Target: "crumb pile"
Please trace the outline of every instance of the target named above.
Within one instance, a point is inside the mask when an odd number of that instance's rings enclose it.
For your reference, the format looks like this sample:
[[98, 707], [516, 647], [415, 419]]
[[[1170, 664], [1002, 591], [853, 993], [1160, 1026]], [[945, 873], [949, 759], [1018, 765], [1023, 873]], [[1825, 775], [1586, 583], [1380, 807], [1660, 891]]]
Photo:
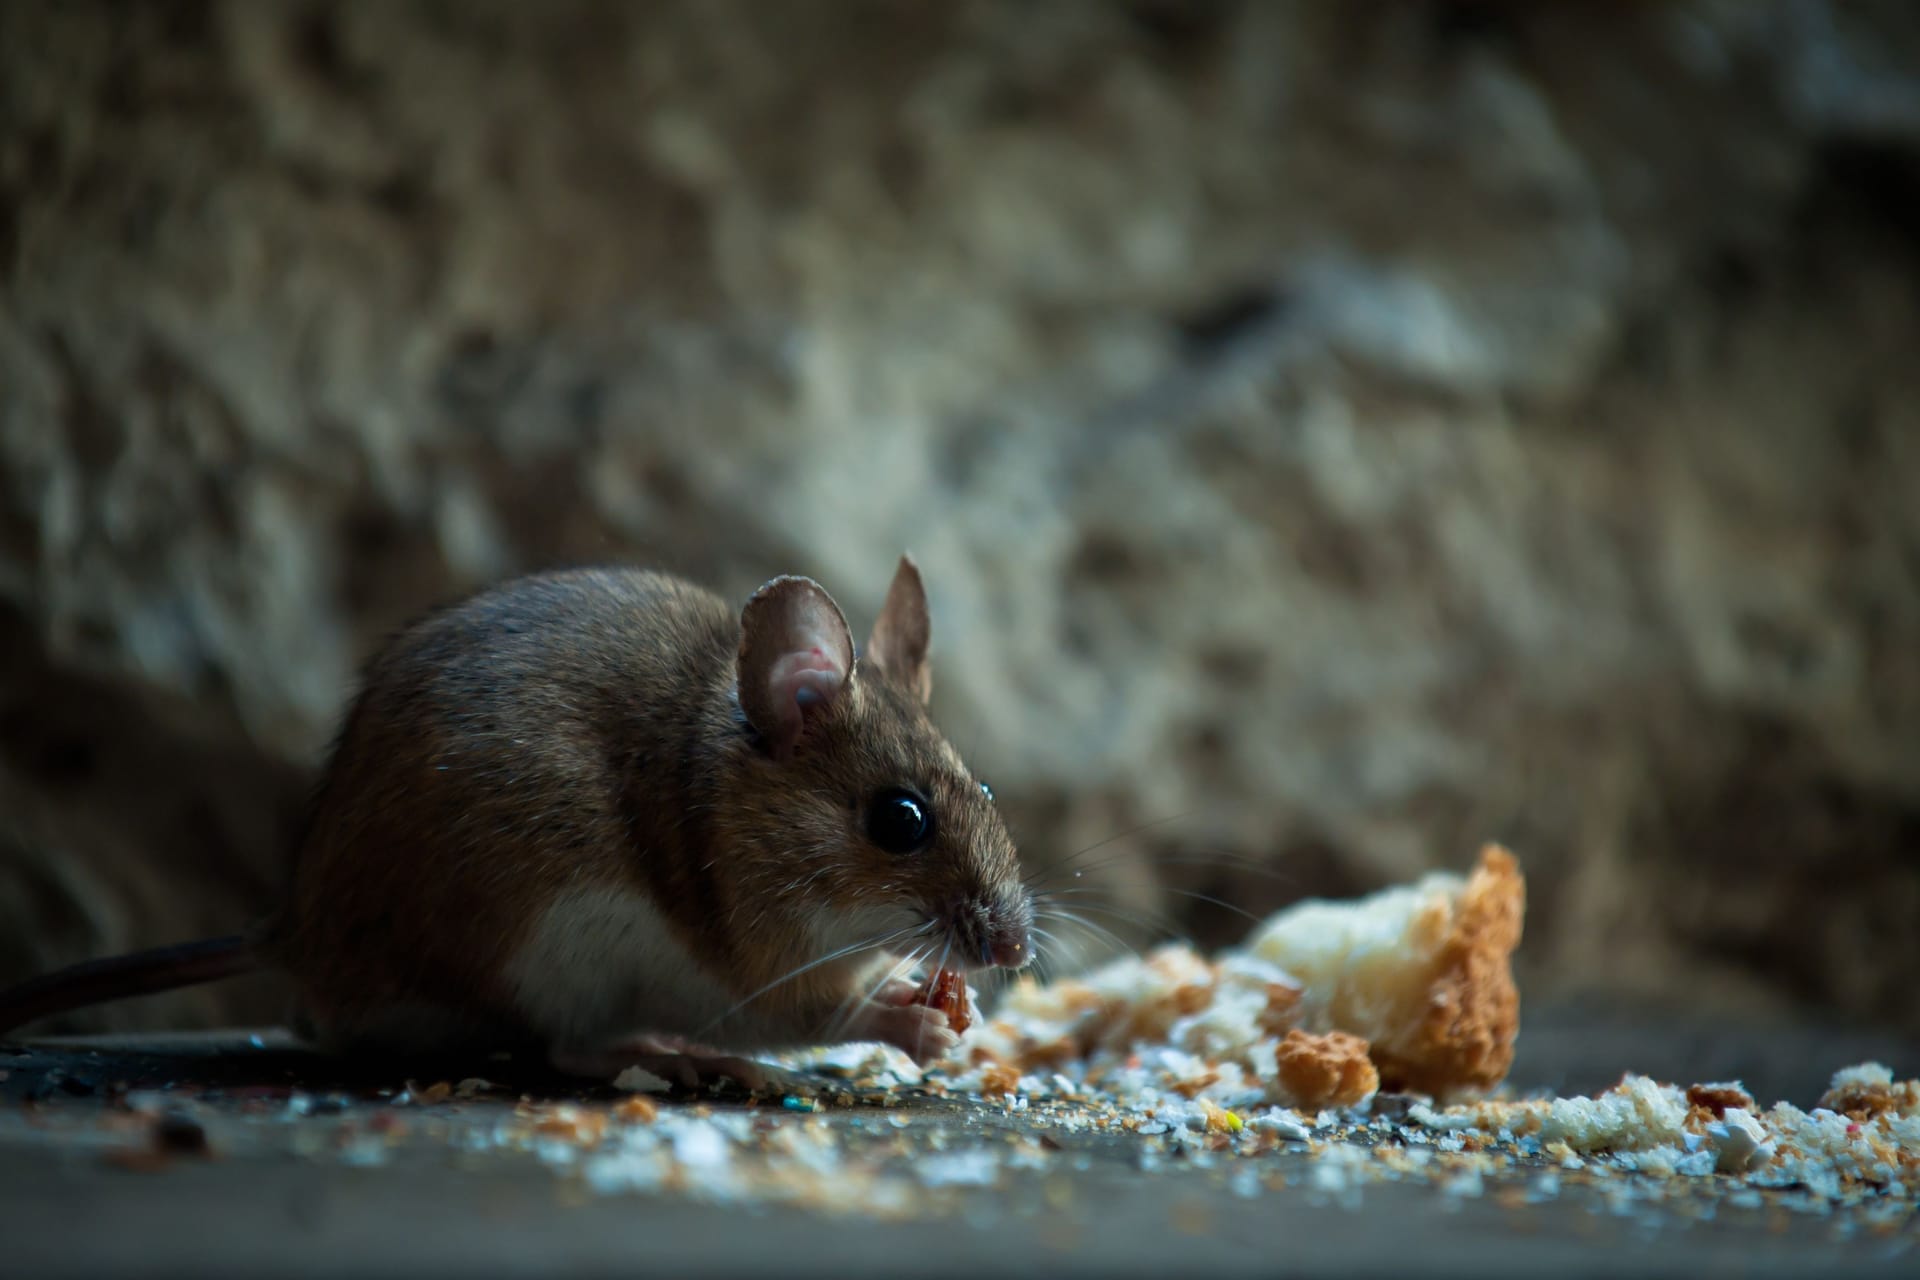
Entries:
[[1509, 960], [1520, 939], [1525, 884], [1510, 852], [1490, 845], [1469, 877], [1441, 873], [1349, 903], [1310, 901], [1279, 913], [1255, 931], [1245, 946], [1210, 960], [1181, 945], [1117, 961], [1087, 976], [1046, 985], [1020, 982], [964, 1047], [973, 1069], [944, 1077], [949, 1087], [995, 1095], [1042, 1093], [1054, 1079], [1134, 1097], [1148, 1090], [1239, 1107], [1265, 1103], [1313, 1109], [1358, 1104], [1381, 1089], [1413, 1090], [1441, 1097], [1484, 1090], [1505, 1079], [1518, 1029], [1518, 998]]
[[[922, 1071], [891, 1047], [854, 1045], [784, 1056], [791, 1088], [743, 1107], [726, 1101], [665, 1101], [673, 1086], [641, 1070], [621, 1076], [619, 1100], [533, 1101], [477, 1078], [384, 1091], [373, 1104], [285, 1091], [259, 1101], [305, 1155], [380, 1165], [422, 1138], [476, 1160], [498, 1151], [528, 1152], [585, 1193], [659, 1192], [730, 1204], [785, 1203], [833, 1213], [902, 1218], [935, 1212], [968, 1192], [1036, 1174], [1047, 1197], [1064, 1185], [1055, 1175], [1122, 1158], [1141, 1171], [1210, 1171], [1235, 1196], [1298, 1192], [1314, 1203], [1355, 1206], [1371, 1183], [1422, 1180], [1445, 1194], [1523, 1206], [1585, 1187], [1589, 1207], [1625, 1214], [1706, 1218], [1724, 1209], [1830, 1215], [1837, 1234], [1882, 1233], [1903, 1249], [1920, 1238], [1920, 1084], [1871, 1063], [1841, 1070], [1812, 1110], [1756, 1100], [1738, 1081], [1674, 1085], [1631, 1074], [1597, 1097], [1512, 1097], [1502, 1085], [1513, 1057], [1519, 1005], [1508, 961], [1520, 937], [1525, 887], [1513, 856], [1490, 846], [1468, 876], [1437, 875], [1349, 903], [1309, 902], [1273, 916], [1239, 948], [1212, 958], [1171, 946], [1050, 985], [1022, 983], [971, 1029], [952, 1059]], [[115, 1122], [150, 1127], [143, 1145], [119, 1152], [126, 1167], [153, 1167], [236, 1139], [209, 1114], [159, 1092], [125, 1095]]]
[[1520, 938], [1525, 886], [1511, 853], [1490, 845], [1468, 877], [1439, 874], [1349, 903], [1309, 902], [1279, 913], [1255, 931], [1245, 946], [1210, 960], [1178, 945], [1115, 962], [1081, 979], [1017, 986], [963, 1047], [964, 1064], [946, 1063], [921, 1075], [890, 1049], [859, 1057], [844, 1050], [796, 1057], [794, 1063], [853, 1075], [871, 1089], [914, 1082], [931, 1091], [997, 1102], [1042, 1128], [1126, 1133], [1140, 1139], [1142, 1166], [1289, 1150], [1316, 1156], [1309, 1189], [1348, 1197], [1369, 1181], [1423, 1176], [1455, 1194], [1479, 1195], [1492, 1175], [1531, 1175], [1523, 1199], [1550, 1198], [1570, 1178], [1594, 1183], [1615, 1206], [1674, 1197], [1673, 1179], [1687, 1180], [1707, 1213], [1718, 1198], [1758, 1208], [1766, 1191], [1783, 1207], [1821, 1213], [1850, 1207], [1886, 1227], [1920, 1219], [1920, 1081], [1899, 1082], [1879, 1063], [1843, 1069], [1810, 1113], [1783, 1101], [1764, 1108], [1737, 1082], [1675, 1086], [1632, 1074], [1598, 1097], [1516, 1099], [1492, 1097], [1511, 1064], [1519, 1014], [1509, 957]]

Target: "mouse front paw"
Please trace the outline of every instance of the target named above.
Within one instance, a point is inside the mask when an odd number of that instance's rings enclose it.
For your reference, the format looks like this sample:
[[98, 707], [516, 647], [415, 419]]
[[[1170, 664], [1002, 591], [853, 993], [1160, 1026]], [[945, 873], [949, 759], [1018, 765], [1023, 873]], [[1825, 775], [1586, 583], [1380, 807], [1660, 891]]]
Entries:
[[918, 1003], [919, 986], [914, 982], [897, 978], [890, 978], [871, 998], [873, 1003], [884, 1006], [902, 1006]]
[[861, 1019], [850, 1029], [849, 1039], [875, 1041], [896, 1047], [905, 1053], [918, 1065], [923, 1067], [943, 1057], [959, 1044], [961, 1038], [950, 1027], [946, 1014], [936, 1009], [916, 1004], [871, 1004]]

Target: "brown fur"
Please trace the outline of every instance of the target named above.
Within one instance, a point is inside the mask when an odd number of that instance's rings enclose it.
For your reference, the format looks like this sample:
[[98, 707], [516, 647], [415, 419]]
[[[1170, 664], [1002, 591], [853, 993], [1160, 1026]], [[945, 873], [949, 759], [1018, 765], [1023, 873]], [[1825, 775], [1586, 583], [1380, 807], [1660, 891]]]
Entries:
[[[956, 964], [979, 968], [990, 937], [1025, 939], [1031, 912], [1009, 836], [987, 796], [926, 715], [928, 624], [918, 571], [904, 557], [866, 655], [855, 661], [838, 606], [807, 579], [775, 579], [738, 616], [712, 593], [661, 574], [614, 568], [553, 572], [510, 581], [427, 618], [395, 638], [368, 666], [296, 859], [287, 905], [265, 930], [260, 955], [290, 972], [300, 994], [300, 1025], [327, 1042], [354, 1044], [387, 1019], [426, 1010], [438, 1039], [505, 1044], [540, 1038], [506, 983], [507, 964], [556, 896], [591, 886], [631, 890], [649, 899], [699, 966], [742, 1000], [836, 945], [836, 929], [882, 907], [952, 922]], [[734, 1040], [801, 1042], [824, 1033], [875, 963], [870, 953], [827, 965], [769, 991]], [[804, 704], [769, 696], [763, 683], [793, 626], [825, 627], [824, 663], [847, 669], [828, 695]], [[937, 818], [930, 845], [905, 857], [875, 848], [864, 832], [869, 799], [886, 786], [910, 786], [930, 801]], [[686, 1026], [632, 1029], [698, 1035]]]

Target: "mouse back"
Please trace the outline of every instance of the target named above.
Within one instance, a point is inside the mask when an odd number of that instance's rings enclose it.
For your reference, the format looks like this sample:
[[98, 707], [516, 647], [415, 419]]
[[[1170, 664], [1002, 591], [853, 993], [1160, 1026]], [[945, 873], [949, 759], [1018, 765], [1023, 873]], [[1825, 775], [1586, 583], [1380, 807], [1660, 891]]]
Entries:
[[619, 569], [584, 569], [533, 575], [505, 583], [430, 615], [393, 637], [369, 663], [334, 749], [290, 878], [290, 892], [271, 945], [299, 984], [306, 1020], [349, 1041], [373, 1019], [415, 1028], [431, 1039], [500, 1038], [527, 1020], [511, 969], [548, 904], [562, 894], [631, 883], [634, 867], [671, 835], [670, 815], [686, 811], [681, 761], [704, 732], [715, 689], [725, 685], [739, 631], [732, 611], [716, 596], [667, 575]]

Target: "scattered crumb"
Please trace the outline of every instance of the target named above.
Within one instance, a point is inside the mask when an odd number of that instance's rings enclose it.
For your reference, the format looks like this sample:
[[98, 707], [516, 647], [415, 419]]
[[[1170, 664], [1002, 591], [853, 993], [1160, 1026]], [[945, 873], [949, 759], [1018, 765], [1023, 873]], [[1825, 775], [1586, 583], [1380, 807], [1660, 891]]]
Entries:
[[1619, 1085], [1595, 1098], [1558, 1098], [1546, 1101], [1486, 1102], [1439, 1111], [1420, 1103], [1410, 1109], [1409, 1116], [1427, 1127], [1443, 1131], [1466, 1132], [1505, 1129], [1537, 1138], [1541, 1143], [1563, 1145], [1573, 1154], [1604, 1150], [1645, 1150], [1679, 1143], [1688, 1110], [1680, 1090], [1642, 1076], [1628, 1075]]
[[1278, 1081], [1295, 1106], [1313, 1108], [1354, 1106], [1377, 1091], [1380, 1077], [1368, 1055], [1368, 1042], [1338, 1030], [1314, 1036], [1296, 1028], [1287, 1032], [1276, 1051]]
[[657, 1119], [659, 1111], [658, 1105], [645, 1095], [637, 1093], [613, 1105], [611, 1111], [615, 1118], [628, 1123], [650, 1123]]
[[1726, 1083], [1693, 1084], [1685, 1090], [1685, 1097], [1690, 1109], [1699, 1109], [1708, 1113], [1715, 1119], [1720, 1119], [1730, 1107], [1750, 1111], [1756, 1106], [1754, 1100], [1739, 1082]]
[[1304, 1142], [1311, 1138], [1311, 1129], [1300, 1121], [1290, 1110], [1276, 1107], [1250, 1122], [1256, 1132], [1273, 1134], [1285, 1140]]
[[1818, 1103], [1819, 1107], [1862, 1121], [1886, 1114], [1912, 1115], [1920, 1112], [1920, 1081], [1893, 1082], [1891, 1070], [1879, 1063], [1867, 1063], [1836, 1072]]
[[1738, 1174], [1767, 1163], [1773, 1157], [1773, 1148], [1766, 1131], [1746, 1109], [1729, 1106], [1720, 1121], [1708, 1126], [1707, 1132], [1714, 1145], [1715, 1158], [1713, 1167], [1717, 1172]]
[[1007, 1064], [994, 1062], [982, 1069], [980, 1073], [980, 1092], [987, 1097], [1003, 1097], [1016, 1093], [1020, 1086], [1020, 1074], [1017, 1068]]

